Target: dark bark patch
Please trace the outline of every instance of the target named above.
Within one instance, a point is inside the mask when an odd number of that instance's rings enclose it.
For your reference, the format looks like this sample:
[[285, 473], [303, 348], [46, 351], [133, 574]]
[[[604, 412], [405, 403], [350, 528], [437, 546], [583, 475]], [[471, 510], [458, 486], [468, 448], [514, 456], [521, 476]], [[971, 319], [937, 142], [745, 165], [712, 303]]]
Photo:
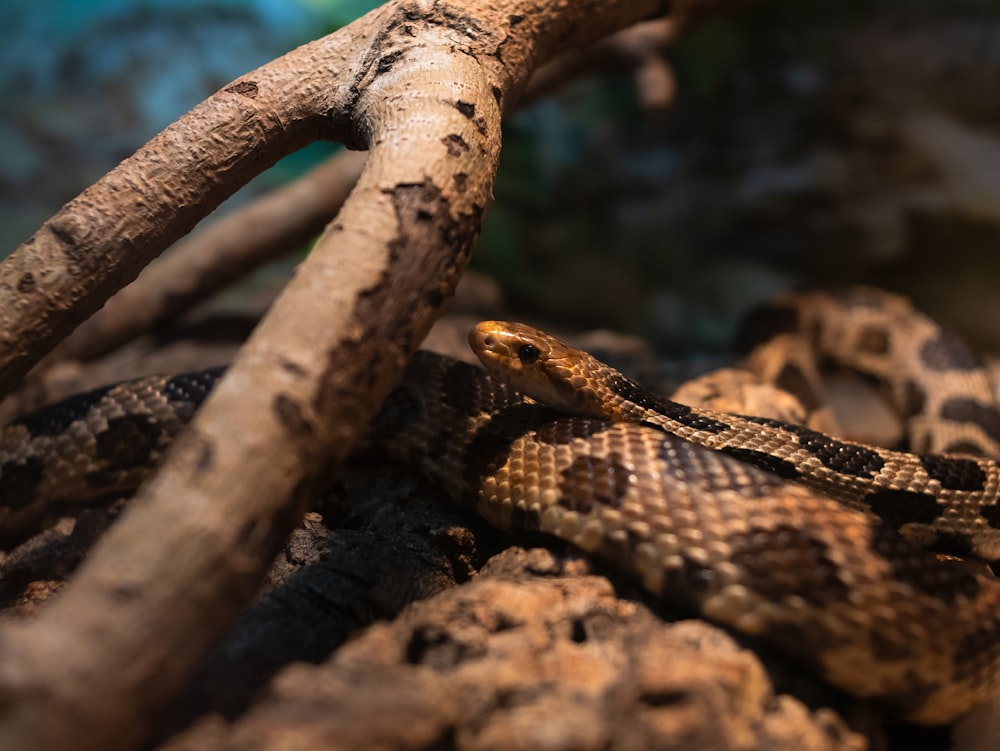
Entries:
[[226, 92], [246, 97], [252, 99], [257, 99], [259, 92], [258, 84], [254, 81], [240, 81], [224, 89]]
[[303, 411], [301, 405], [291, 397], [283, 393], [278, 393], [272, 401], [272, 409], [278, 420], [290, 435], [298, 437], [313, 434], [313, 427]]
[[281, 358], [279, 365], [286, 372], [298, 378], [303, 378], [306, 374], [306, 370], [296, 363], [285, 358]]
[[465, 117], [471, 120], [475, 115], [475, 107], [474, 103], [458, 100], [455, 105], [457, 110]]
[[468, 185], [468, 174], [460, 172], [453, 175], [453, 185], [456, 192], [462, 194], [466, 192]]
[[376, 74], [379, 75], [386, 73], [391, 70], [397, 61], [403, 56], [403, 50], [395, 50], [384, 55], [379, 59], [376, 70]]
[[469, 151], [469, 144], [458, 134], [453, 133], [446, 136], [441, 139], [447, 150], [449, 156], [454, 157], [458, 157]]
[[214, 444], [211, 441], [201, 440], [195, 466], [197, 474], [203, 473], [208, 471], [214, 466], [215, 452]]
[[34, 290], [36, 282], [33, 274], [29, 271], [24, 273], [17, 283], [17, 289], [20, 294], [28, 294]]

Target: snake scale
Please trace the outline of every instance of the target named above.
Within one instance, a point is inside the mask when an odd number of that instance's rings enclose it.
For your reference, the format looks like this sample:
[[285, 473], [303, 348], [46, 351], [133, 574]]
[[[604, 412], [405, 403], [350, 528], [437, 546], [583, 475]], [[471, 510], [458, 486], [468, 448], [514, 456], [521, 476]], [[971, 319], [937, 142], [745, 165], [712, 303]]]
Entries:
[[[482, 323], [470, 335], [470, 343], [490, 372], [431, 353], [418, 352], [372, 424], [366, 441], [417, 467], [457, 501], [470, 505], [504, 531], [550, 533], [631, 573], [649, 590], [739, 631], [768, 640], [829, 682], [858, 697], [875, 698], [909, 720], [931, 724], [952, 721], [1000, 687], [1000, 585], [993, 578], [941, 560], [929, 549], [993, 559], [1000, 556], [1000, 466], [989, 456], [998, 437], [996, 408], [978, 360], [897, 298], [865, 289], [842, 295], [800, 296], [769, 308], [763, 318], [804, 336], [821, 349], [850, 344], [867, 370], [891, 370], [898, 359], [913, 359], [928, 378], [905, 378], [893, 388], [921, 448], [961, 450], [953, 455], [904, 453], [840, 440], [800, 426], [689, 407], [653, 395], [607, 366], [536, 330], [518, 324]], [[216, 369], [193, 374], [141, 379], [77, 396], [18, 419], [0, 433], [0, 529], [7, 544], [21, 540], [65, 504], [133, 490], [203, 400], [223, 371]], [[803, 386], [790, 369], [779, 380]]]

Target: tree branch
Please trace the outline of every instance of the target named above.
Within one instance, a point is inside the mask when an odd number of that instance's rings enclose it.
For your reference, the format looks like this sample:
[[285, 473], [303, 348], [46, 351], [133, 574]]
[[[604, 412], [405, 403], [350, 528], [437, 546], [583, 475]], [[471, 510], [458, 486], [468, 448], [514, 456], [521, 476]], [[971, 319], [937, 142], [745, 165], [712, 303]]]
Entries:
[[533, 68], [558, 53], [665, 10], [665, 3], [649, 0], [440, 2], [397, 1], [244, 77], [195, 109], [59, 213], [0, 269], [0, 382], [5, 388], [151, 258], [253, 174], [310, 138], [332, 135], [371, 149], [369, 160], [354, 192], [153, 480], [99, 546], [64, 593], [31, 624], [6, 624], [0, 632], [0, 746], [6, 749], [127, 748], [139, 742], [148, 727], [147, 719], [177, 687], [206, 649], [254, 594], [267, 564], [325, 476], [324, 460], [345, 456], [428, 328], [466, 262], [490, 199], [499, 146], [500, 113], [516, 99]]
[[135, 281], [122, 289], [57, 347], [44, 362], [66, 359], [93, 360], [114, 350], [153, 328], [176, 317], [269, 261], [287, 254], [316, 236], [336, 214], [356, 182], [367, 157], [367, 153], [344, 151], [326, 160], [300, 178], [225, 216], [177, 244], [170, 252], [144, 270]]

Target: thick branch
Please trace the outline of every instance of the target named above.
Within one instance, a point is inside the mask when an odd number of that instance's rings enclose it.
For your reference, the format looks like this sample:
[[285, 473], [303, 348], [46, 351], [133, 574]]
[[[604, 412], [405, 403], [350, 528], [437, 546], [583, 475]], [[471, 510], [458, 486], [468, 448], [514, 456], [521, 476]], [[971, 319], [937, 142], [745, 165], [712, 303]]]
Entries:
[[[355, 25], [284, 60], [309, 61], [305, 83], [265, 69], [226, 90], [231, 96], [282, 99], [272, 88], [280, 81], [288, 110], [268, 110], [275, 120], [291, 126], [271, 139], [283, 149], [311, 128], [316, 135], [328, 117], [346, 137], [348, 121], [371, 148], [370, 162], [343, 210], [267, 317], [163, 469], [57, 602], [29, 626], [9, 624], [0, 633], [1, 746], [12, 749], [128, 747], [142, 737], [148, 718], [255, 591], [265, 566], [324, 476], [324, 457], [343, 458], [419, 341], [462, 270], [489, 200], [499, 145], [499, 111], [517, 97], [532, 67], [564, 48], [579, 45], [661, 9], [658, 2], [625, 1], [456, 3], [394, 2]], [[273, 161], [274, 153], [255, 157], [233, 146], [231, 122], [206, 105], [185, 123], [197, 130], [170, 129], [126, 167], [66, 208], [4, 271], [6, 299], [0, 300], [9, 332], [2, 373], [9, 381], [70, 327], [70, 322], [89, 311], [139, 263], [118, 251], [141, 241], [157, 250], [205, 210], [188, 208], [193, 201], [211, 205], [249, 165]], [[235, 159], [236, 168], [213, 151], [192, 159], [192, 139], [214, 145], [217, 127], [223, 131], [221, 153]], [[45, 260], [58, 261], [68, 246], [71, 272], [46, 274]], [[41, 313], [16, 306], [18, 295], [42, 295]], [[131, 223], [124, 215], [138, 205], [147, 212]], [[183, 200], [155, 202], [158, 189]], [[186, 170], [162, 180], [176, 162]], [[350, 85], [337, 71], [351, 71]]]
[[[158, 249], [207, 209], [186, 208], [192, 201], [211, 203], [254, 158], [231, 143], [237, 107], [226, 97], [284, 102], [286, 109], [268, 110], [271, 120], [318, 132], [317, 110], [339, 124], [350, 120], [369, 142], [370, 159], [355, 191], [155, 478], [57, 601], [31, 625], [9, 624], [0, 633], [0, 746], [6, 749], [125, 748], [141, 739], [148, 717], [190, 671], [197, 659], [254, 594], [266, 566], [324, 476], [324, 458], [343, 458], [395, 380], [463, 268], [489, 200], [498, 152], [501, 108], [516, 98], [533, 66], [566, 48], [578, 46], [664, 9], [661, 1], [595, 0], [559, 4], [494, 0], [488, 3], [395, 2], [326, 39], [290, 55], [308, 66], [302, 81], [263, 67], [185, 118], [189, 131], [176, 126], [51, 221], [3, 272], [9, 286], [1, 303], [8, 333], [2, 371], [7, 384], [138, 265], [117, 251], [143, 241]], [[31, 315], [17, 311], [15, 287], [31, 273], [30, 293], [56, 300]], [[76, 267], [92, 277], [43, 277], [46, 262], [59, 260], [67, 247], [76, 252]], [[192, 160], [193, 140], [221, 141], [219, 151], [236, 160], [241, 169], [225, 169], [215, 153]], [[182, 202], [154, 200], [157, 189], [183, 195]], [[130, 223], [123, 210], [138, 205], [147, 213]], [[296, 140], [278, 129], [267, 132], [284, 146]], [[246, 112], [249, 121], [261, 123], [256, 105]], [[171, 169], [171, 157], [185, 168], [179, 173]]]

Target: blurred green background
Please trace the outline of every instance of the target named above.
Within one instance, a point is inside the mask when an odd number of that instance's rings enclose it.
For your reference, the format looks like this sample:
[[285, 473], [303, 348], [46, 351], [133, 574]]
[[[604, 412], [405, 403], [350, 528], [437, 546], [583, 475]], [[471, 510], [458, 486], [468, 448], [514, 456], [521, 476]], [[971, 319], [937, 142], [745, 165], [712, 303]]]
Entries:
[[[1000, 349], [1000, 295], [996, 294], [1000, 217], [1000, 5], [979, 0], [899, 0], [804, 3], [783, 0], [761, 3], [693, 25], [668, 54], [677, 82], [676, 102], [665, 112], [643, 111], [628, 73], [578, 80], [508, 118], [496, 199], [473, 264], [501, 283], [513, 315], [573, 327], [605, 326], [639, 334], [669, 353], [725, 350], [739, 314], [758, 300], [795, 285], [868, 282], [902, 291], [988, 348]], [[330, 32], [379, 3], [317, 0], [52, 2], [32, 4], [5, 0], [0, 83], [5, 105], [0, 124], [0, 236], [8, 253], [63, 204], [193, 105], [234, 78], [295, 46]], [[232, 199], [231, 206], [294, 176], [335, 149], [321, 143], [285, 160]]]

